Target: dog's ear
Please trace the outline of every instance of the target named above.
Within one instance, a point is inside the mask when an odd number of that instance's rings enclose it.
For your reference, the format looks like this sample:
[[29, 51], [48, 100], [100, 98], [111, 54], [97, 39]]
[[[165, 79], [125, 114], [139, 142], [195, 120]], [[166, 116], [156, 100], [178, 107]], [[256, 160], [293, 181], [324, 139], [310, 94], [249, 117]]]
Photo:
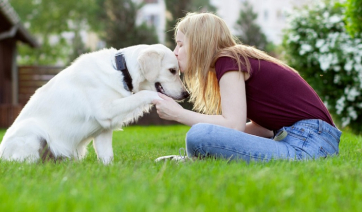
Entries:
[[138, 58], [138, 62], [140, 66], [141, 72], [146, 79], [146, 80], [151, 82], [155, 81], [161, 69], [161, 65], [163, 56], [164, 56], [163, 52], [155, 50], [155, 49], [148, 48], [141, 52], [141, 53]]

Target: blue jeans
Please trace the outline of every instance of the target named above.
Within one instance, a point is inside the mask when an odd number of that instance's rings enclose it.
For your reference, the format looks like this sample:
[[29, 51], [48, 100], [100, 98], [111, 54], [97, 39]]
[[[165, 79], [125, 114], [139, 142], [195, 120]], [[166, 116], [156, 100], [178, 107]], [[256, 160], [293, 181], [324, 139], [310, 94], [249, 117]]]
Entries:
[[206, 157], [223, 158], [229, 160], [243, 160], [247, 162], [254, 161], [269, 161], [273, 159], [300, 160], [304, 160], [320, 158], [339, 154], [339, 144], [341, 133], [337, 128], [321, 120], [315, 119], [298, 121], [294, 125], [280, 129], [276, 134], [281, 131], [286, 131], [287, 135], [284, 139], [277, 141], [271, 139], [256, 136], [239, 131], [220, 126], [202, 123], [192, 126], [186, 137], [186, 149], [188, 157]]

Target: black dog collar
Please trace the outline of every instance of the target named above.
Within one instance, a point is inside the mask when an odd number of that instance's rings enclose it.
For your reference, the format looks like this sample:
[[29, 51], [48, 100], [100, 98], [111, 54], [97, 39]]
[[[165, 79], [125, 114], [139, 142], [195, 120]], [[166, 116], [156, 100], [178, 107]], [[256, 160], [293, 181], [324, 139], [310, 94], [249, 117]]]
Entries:
[[121, 54], [119, 54], [115, 56], [115, 59], [117, 70], [121, 71], [123, 75], [124, 79], [123, 83], [126, 90], [132, 92], [133, 89], [132, 78], [127, 68], [126, 62], [124, 56]]

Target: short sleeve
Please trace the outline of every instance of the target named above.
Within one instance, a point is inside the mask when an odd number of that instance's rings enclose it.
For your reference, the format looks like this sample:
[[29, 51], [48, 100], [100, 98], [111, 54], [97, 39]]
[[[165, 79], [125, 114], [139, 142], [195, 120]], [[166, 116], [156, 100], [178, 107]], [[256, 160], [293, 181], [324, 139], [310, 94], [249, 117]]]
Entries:
[[221, 57], [219, 58], [218, 58], [215, 64], [215, 68], [216, 76], [218, 80], [219, 81], [224, 74], [229, 71], [238, 71], [239, 69], [237, 63], [238, 62], [234, 59], [229, 57]]

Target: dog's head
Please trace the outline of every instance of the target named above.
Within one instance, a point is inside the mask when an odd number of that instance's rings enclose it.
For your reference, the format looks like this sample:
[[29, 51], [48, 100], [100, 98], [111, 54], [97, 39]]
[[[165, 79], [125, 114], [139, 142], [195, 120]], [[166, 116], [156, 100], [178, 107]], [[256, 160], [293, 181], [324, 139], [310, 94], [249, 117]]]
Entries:
[[154, 44], [156, 45], [151, 45], [140, 52], [138, 59], [139, 66], [141, 73], [145, 79], [140, 85], [140, 89], [151, 90], [159, 92], [164, 94], [176, 100], [181, 100], [186, 98], [190, 95], [186, 90], [184, 85], [181, 80], [177, 58], [171, 50], [165, 46], [160, 44]]

